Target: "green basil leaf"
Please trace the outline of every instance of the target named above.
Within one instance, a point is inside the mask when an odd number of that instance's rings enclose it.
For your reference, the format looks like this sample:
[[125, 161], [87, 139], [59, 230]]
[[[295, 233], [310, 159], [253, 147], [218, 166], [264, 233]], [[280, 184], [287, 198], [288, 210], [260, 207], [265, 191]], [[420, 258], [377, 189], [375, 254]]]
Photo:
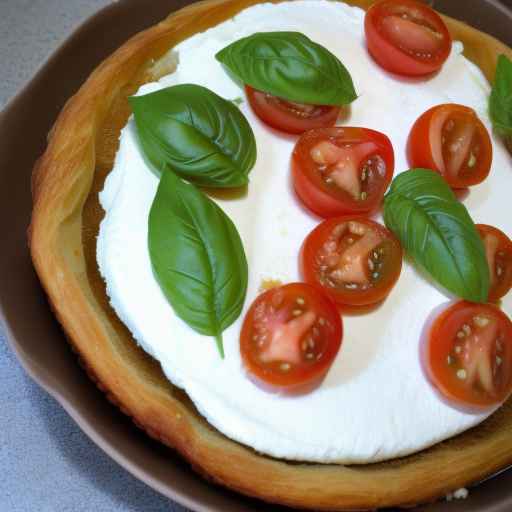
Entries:
[[302, 103], [320, 105], [342, 105], [350, 103], [357, 97], [350, 74], [337, 57], [320, 45], [298, 32], [261, 32], [241, 39], [227, 46], [216, 54], [216, 58], [238, 79], [254, 88], [288, 100]]
[[498, 58], [494, 84], [491, 93], [489, 100], [489, 113], [494, 127], [497, 133], [506, 138], [512, 137], [512, 61], [504, 55], [500, 55]]
[[221, 208], [194, 186], [183, 181], [171, 171], [163, 173], [150, 213], [148, 240], [150, 257], [153, 269], [161, 288], [178, 316], [197, 332], [216, 337], [220, 353], [223, 358], [222, 333], [240, 315], [246, 294], [248, 277], [247, 263], [241, 239], [233, 223]]
[[483, 243], [465, 206], [457, 200], [453, 192], [440, 175], [433, 171], [425, 169], [412, 169], [398, 175], [393, 181], [384, 202], [384, 220], [386, 225], [400, 240], [405, 250], [419, 266], [424, 268], [434, 279], [453, 294], [473, 302], [487, 302], [490, 277]]
[[248, 183], [248, 174], [256, 161], [256, 141], [250, 125], [237, 107], [206, 88], [190, 84], [169, 87], [146, 95], [129, 98], [132, 107], [141, 146], [148, 160], [161, 172], [168, 168], [174, 171], [182, 177], [200, 186], [221, 188], [242, 186]]

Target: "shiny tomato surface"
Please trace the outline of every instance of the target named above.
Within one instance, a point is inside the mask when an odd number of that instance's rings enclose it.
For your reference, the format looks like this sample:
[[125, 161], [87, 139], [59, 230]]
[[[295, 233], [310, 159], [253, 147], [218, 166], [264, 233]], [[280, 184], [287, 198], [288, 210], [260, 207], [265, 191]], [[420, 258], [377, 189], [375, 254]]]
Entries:
[[435, 72], [443, 65], [451, 50], [451, 37], [445, 24], [439, 15], [429, 7], [420, 2], [412, 0], [383, 0], [370, 7], [365, 16], [365, 31], [368, 50], [377, 63], [386, 70], [398, 74], [412, 76], [426, 75]]
[[461, 301], [444, 310], [433, 322], [424, 341], [423, 364], [429, 379], [445, 401], [452, 406], [471, 412], [478, 412], [500, 404], [509, 396], [512, 390], [512, 323], [508, 317], [494, 305], [473, 303]]
[[392, 178], [394, 169], [394, 153], [390, 140], [386, 135], [371, 129], [351, 127], [333, 127], [308, 131], [299, 138], [292, 154], [292, 175], [295, 191], [306, 207], [318, 215], [325, 218], [347, 214], [366, 214], [379, 208], [384, 194]]
[[337, 120], [340, 110], [338, 106], [302, 104], [285, 100], [264, 92], [256, 90], [246, 84], [245, 88], [247, 97], [253, 111], [263, 122], [277, 130], [292, 134], [301, 134], [310, 129], [324, 127], [333, 126]]
[[340, 315], [332, 301], [319, 290], [305, 283], [292, 283], [268, 290], [257, 297], [246, 314], [240, 337], [240, 349], [243, 362], [249, 374], [261, 383], [273, 389], [295, 392], [309, 389], [320, 382], [331, 366], [341, 345], [342, 335], [342, 323]]
[[410, 132], [407, 147], [408, 158], [410, 166], [432, 169], [440, 173], [451, 187], [456, 189], [469, 187], [481, 183], [489, 174], [492, 161], [492, 145], [488, 131], [472, 109], [463, 105], [453, 104], [442, 104], [429, 109], [417, 119]]
[[326, 220], [319, 225], [308, 235], [303, 244], [300, 263], [303, 277], [305, 281], [324, 290], [339, 306], [365, 306], [382, 301], [390, 292], [400, 275], [402, 264], [402, 247], [393, 234], [383, 226], [373, 221], [360, 217], [340, 217]]
[[476, 227], [483, 241], [489, 266], [491, 281], [491, 285], [488, 299], [491, 303], [497, 301], [507, 294], [512, 287], [512, 242], [508, 236], [500, 230], [492, 226], [477, 223]]

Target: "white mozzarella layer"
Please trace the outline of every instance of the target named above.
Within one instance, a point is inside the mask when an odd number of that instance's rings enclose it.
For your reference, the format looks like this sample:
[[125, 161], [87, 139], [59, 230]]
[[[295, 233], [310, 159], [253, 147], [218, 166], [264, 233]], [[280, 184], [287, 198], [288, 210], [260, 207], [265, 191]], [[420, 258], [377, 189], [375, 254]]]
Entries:
[[[409, 454], [454, 435], [483, 421], [484, 415], [468, 415], [450, 408], [438, 400], [421, 372], [418, 345], [420, 333], [430, 311], [448, 299], [406, 263], [397, 286], [381, 307], [365, 315], [344, 317], [344, 342], [335, 362], [323, 384], [309, 395], [291, 398], [263, 391], [246, 377], [239, 354], [239, 334], [244, 313], [257, 295], [263, 278], [291, 282], [299, 280], [297, 260], [299, 249], [305, 237], [320, 221], [305, 211], [294, 196], [290, 185], [289, 160], [296, 137], [284, 136], [263, 126], [244, 101], [240, 108], [256, 132], [258, 160], [250, 175], [249, 192], [244, 198], [216, 201], [234, 221], [242, 237], [249, 264], [249, 286], [243, 315], [224, 333], [226, 360], [220, 360], [214, 340], [196, 333], [176, 317], [153, 276], [147, 246], [148, 214], [159, 182], [146, 165], [137, 145], [133, 120], [123, 130], [115, 165], [99, 198], [107, 214], [100, 227], [97, 250], [98, 263], [114, 310], [144, 349], [159, 360], [168, 379], [185, 390], [208, 421], [226, 435], [261, 452], [281, 458], [323, 462], [366, 463]], [[441, 72], [427, 81], [402, 79], [385, 74], [369, 57], [365, 47], [362, 10], [326, 1], [299, 1], [292, 3], [264, 4], [251, 7], [227, 22], [182, 42], [176, 49], [180, 60], [177, 71], [157, 82], [143, 86], [139, 95], [178, 83], [196, 83], [207, 87], [229, 100], [244, 96], [241, 88], [231, 80], [214, 57], [216, 52], [235, 40], [259, 31], [298, 30], [336, 54], [350, 71], [359, 97], [341, 122], [345, 125], [369, 127], [386, 133], [394, 144], [397, 173], [406, 170], [405, 143], [413, 121], [428, 108], [439, 103], [454, 102], [472, 106], [490, 130], [486, 104], [489, 86], [478, 69], [461, 56], [462, 46], [457, 42]], [[494, 140], [494, 160], [490, 177], [464, 200], [475, 222], [492, 224], [512, 235], [512, 216], [506, 216], [512, 172], [509, 158], [500, 143]], [[512, 315], [512, 293], [503, 302], [503, 310]]]

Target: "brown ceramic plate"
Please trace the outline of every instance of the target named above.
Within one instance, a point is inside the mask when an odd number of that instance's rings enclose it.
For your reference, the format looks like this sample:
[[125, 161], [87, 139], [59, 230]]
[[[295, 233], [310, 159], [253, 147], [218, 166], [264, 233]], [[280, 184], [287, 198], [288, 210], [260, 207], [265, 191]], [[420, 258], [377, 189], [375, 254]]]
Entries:
[[[166, 448], [152, 441], [132, 426], [131, 422], [109, 404], [81, 370], [49, 308], [32, 266], [27, 248], [26, 233], [31, 211], [30, 176], [34, 162], [45, 148], [47, 134], [60, 109], [99, 62], [135, 33], [155, 23], [169, 13], [189, 3], [185, 0], [152, 0], [150, 10], [145, 0], [121, 0], [104, 9], [81, 26], [50, 59], [0, 115], [0, 232], [4, 233], [0, 256], [0, 316], [13, 349], [29, 374], [45, 389], [60, 402], [87, 435], [126, 469], [161, 493], [197, 511], [221, 512], [251, 512], [261, 510], [285, 510], [242, 497], [209, 484], [195, 475], [184, 462]], [[512, 47], [512, 11], [493, 0], [437, 0], [432, 2], [437, 9], [494, 35]], [[512, 510], [512, 468], [476, 487], [465, 502], [440, 503], [418, 509], [425, 511], [478, 511], [496, 512]], [[511, 7], [511, 0], [504, 0]]]

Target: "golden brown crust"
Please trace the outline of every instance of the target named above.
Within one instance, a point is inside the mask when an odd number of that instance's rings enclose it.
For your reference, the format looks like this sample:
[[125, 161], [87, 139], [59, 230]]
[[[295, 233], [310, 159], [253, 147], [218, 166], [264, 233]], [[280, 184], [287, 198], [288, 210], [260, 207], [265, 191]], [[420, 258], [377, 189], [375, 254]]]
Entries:
[[[288, 463], [263, 456], [222, 436], [202, 419], [184, 393], [176, 389], [164, 378], [159, 365], [137, 348], [129, 333], [111, 310], [95, 263], [95, 238], [102, 213], [97, 200], [97, 193], [112, 165], [119, 133], [129, 114], [126, 98], [144, 82], [169, 69], [173, 62], [159, 60], [169, 48], [194, 33], [223, 21], [257, 0], [208, 0], [185, 8], [152, 28], [135, 36], [98, 67], [75, 96], [69, 100], [59, 117], [50, 136], [47, 150], [35, 167], [32, 181], [34, 205], [29, 239], [33, 261], [57, 317], [90, 374], [107, 396], [151, 436], [176, 449], [200, 472], [216, 482], [248, 495], [291, 506], [321, 510], [338, 510], [399, 505], [408, 506], [433, 500], [456, 488], [475, 482], [512, 462], [512, 439], [508, 433], [512, 422], [512, 403], [508, 403], [481, 426], [419, 454], [389, 462], [362, 466], [349, 466]], [[464, 42], [466, 55], [479, 65], [488, 79], [492, 79], [498, 53], [505, 53], [512, 57], [512, 51], [494, 39], [459, 22], [445, 18], [453, 37]], [[348, 2], [367, 8], [372, 0]]]

